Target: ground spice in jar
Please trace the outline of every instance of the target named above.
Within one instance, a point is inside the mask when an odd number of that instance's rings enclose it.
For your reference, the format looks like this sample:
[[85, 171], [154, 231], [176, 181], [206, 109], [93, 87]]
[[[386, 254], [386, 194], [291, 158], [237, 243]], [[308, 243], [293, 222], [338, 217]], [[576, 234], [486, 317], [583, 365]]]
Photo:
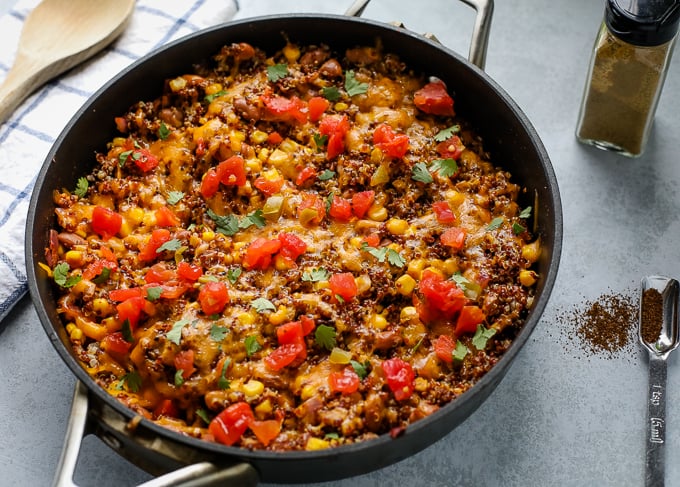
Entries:
[[644, 342], [652, 344], [657, 342], [661, 334], [663, 323], [663, 295], [653, 288], [644, 291], [642, 297], [642, 302], [640, 314], [640, 333]]

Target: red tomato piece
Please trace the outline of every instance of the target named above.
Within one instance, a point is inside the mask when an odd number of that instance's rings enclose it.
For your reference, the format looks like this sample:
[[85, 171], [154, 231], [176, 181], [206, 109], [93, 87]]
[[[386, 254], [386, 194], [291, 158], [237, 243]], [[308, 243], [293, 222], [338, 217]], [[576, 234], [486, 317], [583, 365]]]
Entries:
[[283, 178], [278, 178], [271, 180], [261, 176], [256, 178], [253, 185], [267, 197], [277, 193], [280, 191], [284, 183]]
[[220, 182], [226, 186], [244, 186], [246, 182], [246, 171], [244, 159], [240, 156], [234, 155], [217, 165], [216, 171], [219, 178]]
[[303, 314], [300, 318], [301, 326], [302, 326], [303, 336], [306, 336], [310, 334], [315, 328], [315, 321], [311, 318], [308, 317], [304, 315]]
[[338, 273], [331, 276], [329, 280], [329, 286], [334, 295], [338, 295], [345, 301], [349, 301], [357, 295], [357, 286], [354, 277], [352, 273]]
[[273, 255], [277, 253], [281, 248], [282, 244], [281, 240], [277, 239], [267, 239], [260, 237], [253, 241], [247, 248], [243, 261], [244, 267], [251, 269], [265, 269], [270, 265]]
[[297, 215], [303, 225], [317, 225], [322, 221], [326, 214], [325, 205], [322, 199], [317, 194], [309, 193], [302, 194], [302, 200], [298, 206]]
[[359, 218], [363, 218], [373, 203], [375, 199], [375, 193], [372, 189], [367, 191], [364, 191], [353, 194], [351, 202], [353, 211], [355, 215]]
[[105, 240], [117, 234], [121, 227], [122, 223], [122, 216], [113, 210], [99, 206], [95, 206], [93, 210], [92, 219], [92, 229]]
[[139, 287], [135, 287], [131, 288], [126, 288], [114, 289], [109, 291], [109, 297], [112, 301], [117, 302], [122, 302], [127, 300], [131, 298], [139, 297], [143, 297], [143, 288]]
[[123, 117], [115, 117], [114, 120], [117, 130], [122, 133], [126, 133], [128, 128], [126, 119]]
[[295, 180], [295, 184], [298, 186], [302, 186], [306, 181], [315, 179], [317, 175], [316, 170], [312, 167], [306, 166], [299, 172]]
[[300, 355], [300, 354], [305, 352], [304, 348], [304, 344], [298, 343], [287, 343], [289, 344], [284, 344], [273, 350], [270, 354], [265, 357], [264, 361], [267, 367], [272, 370], [277, 371], [293, 363]]
[[331, 392], [339, 392], [343, 394], [352, 394], [358, 390], [360, 383], [360, 378], [352, 368], [347, 367], [340, 372], [331, 372], [329, 375], [328, 381]]
[[174, 361], [174, 365], [176, 370], [182, 370], [182, 376], [185, 380], [190, 378], [196, 369], [194, 365], [194, 349], [188, 349], [178, 352], [175, 356]]
[[453, 136], [438, 144], [436, 147], [437, 152], [444, 158], [450, 158], [456, 160], [458, 159], [465, 148], [461, 140], [458, 136], [454, 135]]
[[393, 131], [392, 127], [386, 124], [380, 124], [375, 130], [373, 136], [373, 144], [377, 147], [385, 154], [391, 157], [402, 158], [407, 152], [409, 144], [409, 137], [405, 134], [397, 134]]
[[322, 135], [328, 136], [327, 147], [327, 155], [328, 159], [332, 159], [344, 151], [344, 146], [345, 136], [349, 130], [350, 127], [348, 119], [346, 115], [327, 115], [321, 119], [319, 126], [319, 130]]
[[130, 154], [126, 160], [126, 163], [131, 157], [136, 166], [143, 172], [148, 172], [154, 169], [158, 166], [159, 162], [155, 155], [151, 153], [148, 149], [136, 149]]
[[438, 274], [429, 270], [424, 270], [421, 276], [421, 280], [419, 284], [419, 289], [426, 301], [425, 308], [431, 307], [442, 314], [444, 318], [452, 319], [456, 312], [461, 310], [467, 301], [463, 292], [453, 281], [445, 280]]
[[217, 415], [211, 422], [208, 429], [218, 442], [230, 446], [237, 442], [241, 437], [248, 427], [254, 420], [254, 416], [251, 408], [249, 404], [242, 401], [229, 406]]
[[216, 193], [219, 188], [220, 178], [217, 173], [216, 169], [209, 169], [204, 175], [201, 184], [200, 190], [201, 194], [204, 198], [208, 198], [212, 197]]
[[281, 241], [280, 255], [294, 262], [295, 260], [307, 250], [307, 244], [300, 238], [294, 234], [285, 232], [281, 232], [277, 237], [279, 241]]
[[448, 202], [442, 201], [433, 203], [432, 207], [438, 222], [444, 224], [450, 224], [456, 221], [455, 215], [454, 215]]
[[135, 297], [131, 297], [125, 300], [116, 306], [119, 320], [122, 322], [128, 320], [132, 329], [137, 326], [142, 312], [145, 307], [145, 299], [139, 295]]
[[293, 321], [281, 325], [277, 327], [277, 338], [279, 344], [285, 344], [296, 343], [303, 339], [303, 330], [302, 325], [300, 321]]
[[150, 267], [145, 274], [144, 277], [145, 282], [149, 284], [154, 283], [163, 283], [177, 279], [177, 274], [174, 270], [170, 268], [163, 262], [159, 262]]
[[337, 220], [345, 222], [350, 220], [352, 216], [352, 209], [350, 200], [334, 195], [332, 199], [329, 211], [329, 215]]
[[309, 113], [309, 117], [312, 122], [318, 121], [323, 113], [327, 110], [331, 103], [325, 98], [321, 97], [312, 97], [308, 102]]
[[165, 283], [160, 286], [162, 289], [160, 297], [166, 299], [176, 299], [183, 295], [190, 287], [188, 284], [175, 281], [171, 281]]
[[307, 106], [302, 100], [295, 96], [288, 98], [281, 96], [268, 93], [261, 97], [267, 111], [267, 119], [273, 121], [279, 121], [287, 123], [303, 123], [307, 121]]
[[102, 274], [107, 267], [111, 272], [116, 271], [118, 268], [117, 262], [115, 260], [109, 260], [99, 259], [89, 264], [83, 272], [82, 277], [87, 280], [91, 280]]
[[434, 349], [436, 354], [439, 359], [450, 364], [453, 362], [453, 352], [456, 347], [456, 341], [452, 337], [445, 335], [441, 335], [434, 341]]
[[414, 104], [422, 111], [429, 114], [454, 116], [454, 111], [453, 109], [454, 101], [448, 93], [445, 84], [439, 80], [427, 84], [422, 88], [414, 93]]
[[278, 420], [271, 419], [262, 421], [256, 420], [251, 421], [248, 426], [262, 444], [266, 447], [280, 434], [282, 423]]
[[466, 233], [464, 229], [456, 227], [452, 227], [444, 231], [440, 237], [442, 244], [450, 248], [454, 251], [461, 250], [464, 246], [466, 235]]
[[187, 280], [192, 282], [198, 280], [203, 274], [203, 268], [197, 265], [191, 264], [185, 261], [180, 261], [177, 266], [177, 273], [180, 278]]
[[123, 354], [128, 353], [132, 345], [130, 342], [126, 341], [121, 332], [115, 332], [108, 335], [104, 338], [102, 342], [102, 346], [106, 351], [110, 353]]
[[199, 291], [198, 300], [204, 313], [207, 315], [217, 314], [222, 312], [224, 308], [229, 301], [229, 296], [227, 288], [224, 282], [219, 281], [217, 282], [208, 282], [203, 285]]
[[269, 134], [267, 140], [269, 144], [275, 145], [281, 143], [283, 140], [282, 136], [277, 132], [276, 131]]
[[169, 207], [165, 206], [161, 206], [155, 211], [156, 223], [158, 226], [165, 227], [172, 227], [177, 226], [181, 223], [178, 218], [175, 214]]
[[148, 241], [140, 245], [138, 254], [139, 260], [143, 262], [155, 260], [158, 256], [157, 250], [165, 243], [171, 239], [171, 235], [169, 230], [162, 228], [153, 230], [151, 235]]
[[160, 402], [153, 412], [154, 419], [157, 419], [162, 416], [171, 417], [175, 418], [179, 416], [178, 410], [174, 403], [171, 399], [165, 399]]
[[376, 247], [377, 248], [380, 244], [380, 238], [378, 234], [377, 233], [373, 233], [364, 237], [364, 242], [368, 245], [372, 247]]
[[482, 323], [485, 319], [485, 313], [477, 306], [472, 305], [468, 306], [464, 306], [461, 310], [456, 325], [455, 332], [457, 336], [464, 333], [474, 333], [476, 330], [478, 325]]
[[400, 358], [392, 358], [382, 362], [381, 367], [386, 377], [387, 384], [397, 400], [400, 401], [407, 399], [413, 394], [414, 388], [415, 374], [411, 365]]

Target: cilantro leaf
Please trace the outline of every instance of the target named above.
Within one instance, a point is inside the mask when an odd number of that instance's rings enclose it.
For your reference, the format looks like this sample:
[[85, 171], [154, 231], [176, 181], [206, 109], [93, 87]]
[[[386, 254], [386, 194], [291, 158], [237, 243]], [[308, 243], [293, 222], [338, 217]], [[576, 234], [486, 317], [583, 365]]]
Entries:
[[161, 296], [163, 289], [161, 286], [153, 286], [155, 287], [151, 287], [147, 288], [147, 294], [146, 299], [149, 301], [153, 301], [151, 302], [158, 300]]
[[526, 230], [526, 228], [522, 225], [516, 222], [512, 224], [512, 228], [513, 232], [515, 235], [519, 235], [525, 232]]
[[245, 345], [247, 357], [251, 357], [251, 356], [262, 348], [255, 335], [250, 335], [245, 338]]
[[528, 206], [521, 211], [519, 215], [519, 218], [526, 219], [530, 218], [531, 214], [532, 208], [531, 206]]
[[394, 266], [399, 268], [403, 267], [406, 263], [406, 259], [400, 254], [396, 251], [388, 247], [387, 252], [387, 259], [390, 264]]
[[338, 433], [336, 432], [330, 432], [325, 434], [324, 439], [328, 440], [339, 439], [340, 437]]
[[388, 248], [384, 247], [379, 249], [371, 246], [366, 242], [362, 242], [361, 250], [367, 252], [376, 258], [381, 263], [385, 262]]
[[336, 330], [332, 327], [322, 324], [316, 328], [315, 333], [315, 342], [320, 346], [330, 351], [336, 346]]
[[183, 369], [178, 369], [175, 374], [174, 377], [174, 382], [175, 386], [181, 386], [184, 382], [183, 373], [184, 373]]
[[220, 326], [213, 324], [210, 331], [210, 339], [216, 342], [222, 342], [229, 331], [228, 328]]
[[134, 343], [134, 338], [131, 327], [130, 321], [129, 319], [125, 319], [122, 325], [121, 332], [122, 335], [125, 341], [129, 343]]
[[170, 191], [168, 194], [167, 200], [168, 204], [173, 205], [174, 205], [180, 201], [185, 195], [183, 192], [179, 191]]
[[412, 346], [411, 353], [414, 353], [419, 349], [423, 342], [425, 337], [423, 335], [413, 347]]
[[262, 313], [266, 311], [276, 311], [276, 306], [272, 302], [265, 298], [258, 298], [251, 302], [251, 307], [255, 309], [258, 313]]
[[277, 64], [267, 67], [267, 77], [270, 82], [276, 82], [288, 75], [288, 68], [287, 64]]
[[496, 332], [496, 330], [492, 328], [486, 329], [480, 323], [477, 327], [475, 334], [472, 339], [472, 345], [478, 350], [483, 350], [486, 346], [487, 342]]
[[183, 318], [182, 320], [176, 321], [173, 325], [171, 329], [166, 335], [166, 339], [178, 345], [180, 344], [182, 329], [190, 322]]
[[53, 272], [53, 278], [56, 284], [60, 286], [65, 288], [69, 288], [73, 286], [78, 283], [82, 279], [82, 275], [68, 275], [70, 268], [69, 263], [63, 262], [54, 267]]
[[207, 215], [215, 222], [217, 231], [224, 234], [228, 236], [232, 236], [238, 232], [239, 228], [239, 224], [238, 219], [233, 215], [223, 216], [217, 215], [213, 210], [209, 209], [207, 211]]
[[465, 357], [468, 354], [469, 350], [459, 339], [456, 343], [455, 349], [453, 350], [452, 355], [454, 361], [462, 361]]
[[231, 359], [227, 358], [224, 362], [218, 382], [218, 387], [221, 389], [229, 389], [230, 385], [230, 381], [226, 377], [226, 372], [231, 363]]
[[313, 137], [314, 143], [318, 150], [321, 150], [326, 144], [328, 140], [328, 135], [314, 134]]
[[121, 152], [118, 157], [119, 168], [120, 167], [122, 168], [125, 164], [128, 158], [132, 155], [133, 151], [134, 150], [126, 150], [128, 151]]
[[496, 230], [501, 226], [504, 221], [504, 217], [500, 216], [499, 217], [495, 217], [489, 224], [486, 228], [487, 231], [491, 231]]
[[367, 377], [370, 369], [370, 363], [367, 359], [363, 364], [359, 362], [354, 360], [350, 360], [350, 364], [353, 368], [355, 372], [359, 377], [362, 380]]
[[263, 228], [266, 224], [266, 222], [263, 216], [263, 210], [259, 209], [252, 212], [242, 219], [238, 224], [239, 229], [246, 229], [254, 225], [259, 228]]
[[92, 281], [96, 284], [101, 284], [105, 282], [109, 279], [111, 270], [107, 267], [104, 267], [99, 275], [92, 279]]
[[471, 283], [468, 279], [463, 276], [460, 272], [456, 272], [451, 276], [451, 280], [453, 280], [458, 286], [461, 290], [466, 291]]
[[242, 269], [239, 267], [231, 269], [230, 268], [227, 272], [227, 278], [232, 285], [235, 284], [242, 272]]
[[157, 249], [156, 248], [156, 253], [161, 253], [164, 251], [175, 251], [181, 248], [181, 242], [177, 239], [176, 238], [165, 242]]
[[302, 277], [302, 281], [307, 282], [313, 282], [326, 281], [329, 279], [330, 275], [326, 269], [320, 267], [318, 268], [314, 268], [310, 270], [304, 271]]
[[353, 70], [350, 70], [346, 72], [344, 87], [346, 91], [350, 97], [357, 95], [366, 93], [368, 89], [368, 83], [361, 83], [355, 78], [355, 74]]
[[166, 140], [170, 134], [170, 130], [164, 122], [161, 122], [158, 132], [158, 137], [162, 140]]
[[444, 159], [439, 159], [432, 162], [431, 167], [432, 171], [437, 172], [442, 177], [449, 177], [453, 176], [458, 173], [458, 168], [457, 164], [455, 160], [450, 158]]
[[448, 139], [460, 131], [460, 125], [453, 125], [445, 129], [439, 131], [434, 137], [435, 141], [442, 142]]
[[326, 87], [322, 88], [321, 93], [323, 97], [330, 101], [337, 101], [341, 98], [341, 94], [338, 88], [334, 86], [328, 86], [330, 87]]
[[325, 181], [333, 178], [336, 174], [335, 172], [327, 169], [320, 174], [319, 173], [318, 179], [322, 181]]
[[433, 180], [433, 178], [427, 167], [425, 163], [419, 162], [414, 165], [412, 169], [411, 176], [413, 180], [425, 183], [431, 183]]
[[209, 413], [204, 409], [200, 408], [195, 411], [195, 414], [207, 424], [211, 423], [211, 419]]
[[122, 387], [123, 382], [131, 392], [135, 393], [139, 391], [141, 387], [142, 383], [141, 376], [135, 371], [131, 372], [127, 373], [120, 379], [122, 380], [118, 384]]
[[85, 196], [87, 192], [89, 185], [88, 180], [84, 177], [82, 177], [78, 179], [77, 183], [76, 188], [73, 193], [77, 196], [81, 198]]
[[208, 103], [212, 103], [215, 99], [219, 97], [227, 94], [227, 91], [223, 90], [221, 90], [213, 94], [207, 95], [204, 97], [204, 101]]

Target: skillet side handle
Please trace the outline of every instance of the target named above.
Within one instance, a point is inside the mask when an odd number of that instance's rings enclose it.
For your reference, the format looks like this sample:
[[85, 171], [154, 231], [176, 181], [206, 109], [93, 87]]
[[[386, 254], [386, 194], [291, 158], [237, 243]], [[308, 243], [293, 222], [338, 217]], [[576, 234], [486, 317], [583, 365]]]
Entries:
[[255, 469], [249, 464], [245, 463], [241, 463], [225, 468], [220, 468], [209, 462], [202, 462], [196, 464], [190, 465], [151, 480], [140, 485], [137, 487], [219, 487], [223, 486], [238, 487], [253, 487], [257, 485], [259, 481], [259, 477]]
[[[476, 19], [472, 34], [468, 59], [472, 63], [484, 71], [489, 38], [494, 5], [494, 0], [460, 0], [476, 10]], [[370, 0], [356, 0], [346, 11], [344, 15], [360, 17]]]
[[72, 403], [71, 411], [65, 435], [64, 443], [53, 481], [53, 487], [77, 487], [73, 480], [82, 440], [87, 435], [88, 415], [89, 406], [88, 403], [88, 393], [86, 387], [79, 381], [77, 381], [73, 398]]

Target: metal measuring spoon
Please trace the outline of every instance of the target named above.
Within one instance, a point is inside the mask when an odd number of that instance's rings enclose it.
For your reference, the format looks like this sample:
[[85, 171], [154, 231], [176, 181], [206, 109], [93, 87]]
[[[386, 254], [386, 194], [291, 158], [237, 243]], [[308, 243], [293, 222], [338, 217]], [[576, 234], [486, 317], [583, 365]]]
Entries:
[[[648, 418], [647, 429], [645, 486], [664, 486], [665, 465], [664, 452], [666, 422], [665, 418], [667, 373], [667, 359], [669, 355], [679, 344], [678, 313], [678, 299], [680, 286], [677, 280], [660, 276], [649, 276], [642, 278], [638, 335], [641, 343], [649, 352]], [[643, 318], [645, 312], [649, 314], [649, 303], [645, 304], [644, 293], [651, 289], [658, 291], [662, 298], [661, 310], [657, 310], [656, 316], [662, 316], [661, 330], [655, 342], [643, 339]]]

